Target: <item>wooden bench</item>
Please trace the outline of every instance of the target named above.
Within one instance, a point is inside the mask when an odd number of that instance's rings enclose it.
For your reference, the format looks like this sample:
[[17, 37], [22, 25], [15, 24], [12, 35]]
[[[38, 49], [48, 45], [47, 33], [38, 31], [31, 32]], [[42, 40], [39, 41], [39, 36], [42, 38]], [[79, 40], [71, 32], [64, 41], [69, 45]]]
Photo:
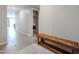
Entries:
[[44, 34], [39, 34], [37, 35], [38, 39], [38, 43], [40, 44], [41, 42], [43, 46], [46, 46], [50, 49], [55, 51], [59, 53], [62, 53], [54, 49], [48, 47], [50, 46], [47, 45], [42, 43], [46, 42], [45, 41], [45, 40], [48, 41], [52, 42], [53, 43], [61, 45], [65, 47], [67, 47], [71, 49], [72, 49], [72, 53], [75, 54], [73, 53], [78, 53], [79, 51], [79, 43], [77, 42], [65, 39], [64, 39], [57, 37]]

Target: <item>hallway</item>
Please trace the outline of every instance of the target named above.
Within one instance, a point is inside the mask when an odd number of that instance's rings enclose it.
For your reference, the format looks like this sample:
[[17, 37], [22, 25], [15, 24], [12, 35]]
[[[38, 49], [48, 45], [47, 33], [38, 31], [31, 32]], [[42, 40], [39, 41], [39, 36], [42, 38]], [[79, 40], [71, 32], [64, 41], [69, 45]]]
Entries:
[[10, 53], [12, 53], [10, 54], [15, 53], [27, 46], [30, 45], [35, 42], [35, 38], [33, 37], [26, 36], [16, 32], [14, 30], [10, 29], [9, 28], [8, 35], [8, 41], [7, 45], [1, 46], [0, 47], [1, 47], [0, 50], [0, 54], [2, 54], [6, 53], [4, 54], [8, 53], [9, 54]]
[[[15, 53], [16, 53], [24, 48], [26, 48], [26, 47], [31, 45], [37, 41], [36, 37], [33, 37], [34, 34], [40, 34], [40, 33], [49, 35], [53, 36], [54, 34], [54, 36], [66, 39], [65, 41], [67, 42], [67, 40], [76, 41], [74, 42], [79, 42], [79, 33], [78, 35], [79, 29], [79, 18], [78, 14], [79, 16], [78, 10], [79, 12], [79, 6], [56, 6], [50, 5], [52, 6], [44, 5], [46, 6], [40, 5], [41, 6], [37, 5], [18, 5], [12, 6], [8, 5], [10, 6], [0, 6], [1, 7], [0, 12], [1, 17], [0, 18], [1, 18], [0, 21], [0, 44], [1, 42], [0, 49], [0, 53], [6, 54]], [[12, 22], [7, 22], [6, 17], [6, 13], [7, 15], [7, 16], [11, 18], [12, 19], [12, 17], [15, 21], [14, 24], [13, 21]], [[68, 50], [68, 52], [71, 52], [71, 49], [68, 49], [58, 45], [55, 46], [62, 48], [64, 50]], [[8, 23], [10, 23], [11, 24], [13, 23], [12, 28], [11, 26], [10, 28], [7, 28], [7, 27]], [[31, 48], [30, 49], [24, 49], [25, 51], [24, 50], [24, 54], [26, 50], [29, 52], [28, 50], [30, 50], [31, 49], [33, 53], [33, 49]], [[37, 14], [33, 14], [33, 10], [37, 10], [38, 12], [35, 13]], [[36, 49], [37, 49], [38, 53], [40, 49], [38, 48], [37, 48], [34, 50], [36, 51]], [[69, 45], [73, 46], [73, 44], [71, 44], [71, 41]], [[78, 47], [78, 44], [74, 45], [74, 46]], [[48, 39], [46, 37], [46, 35], [44, 39]], [[62, 40], [61, 42], [59, 41], [61, 43], [64, 41]], [[58, 40], [59, 39], [55, 40], [58, 41]], [[49, 42], [48, 42], [48, 43], [52, 44]], [[38, 46], [34, 44], [36, 46], [34, 47]], [[8, 33], [7, 30], [7, 29], [8, 29]], [[7, 13], [6, 11], [7, 9]], [[15, 30], [14, 28], [15, 26]], [[64, 42], [63, 44], [65, 44]], [[32, 47], [34, 46], [30, 46]], [[42, 49], [41, 51], [43, 51]], [[42, 38], [43, 40], [43, 37]], [[73, 50], [72, 51], [73, 53]]]
[[[15, 53], [27, 46], [30, 45], [36, 41], [36, 38], [32, 37], [33, 33], [32, 31], [33, 29], [32, 30], [33, 23], [32, 25], [33, 21], [32, 19], [34, 19], [32, 17], [34, 16], [32, 15], [33, 11], [32, 8], [36, 8], [39, 9], [37, 7], [39, 6], [28, 6], [30, 5], [26, 6], [27, 5], [23, 6], [9, 6], [11, 5], [7, 6], [7, 22], [6, 20], [7, 24], [7, 41], [6, 39], [7, 43], [7, 44], [3, 46], [0, 46], [0, 53]], [[5, 13], [4, 15], [6, 16]], [[15, 27], [14, 25], [15, 23]], [[28, 33], [28, 37], [27, 35]], [[29, 36], [30, 35], [32, 36]]]

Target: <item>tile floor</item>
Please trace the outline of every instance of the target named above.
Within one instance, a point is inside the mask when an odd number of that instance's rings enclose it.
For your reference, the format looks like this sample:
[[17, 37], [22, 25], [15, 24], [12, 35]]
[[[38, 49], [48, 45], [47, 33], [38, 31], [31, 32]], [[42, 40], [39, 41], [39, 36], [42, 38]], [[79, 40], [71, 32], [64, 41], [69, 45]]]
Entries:
[[7, 45], [0, 46], [0, 54], [13, 54], [27, 46], [31, 45], [32, 44], [36, 41], [36, 38], [27, 36], [25, 35], [20, 34], [20, 33], [15, 32], [15, 30], [13, 29], [7, 29], [9, 30], [8, 33], [8, 41]]

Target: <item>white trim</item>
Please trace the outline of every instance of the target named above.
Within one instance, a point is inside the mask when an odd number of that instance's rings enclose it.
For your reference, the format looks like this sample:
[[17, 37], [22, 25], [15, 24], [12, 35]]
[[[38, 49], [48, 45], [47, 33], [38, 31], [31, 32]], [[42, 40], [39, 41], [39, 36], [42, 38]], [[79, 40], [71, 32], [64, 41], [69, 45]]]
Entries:
[[41, 10], [34, 8], [31, 9], [34, 10], [35, 10], [39, 12]]
[[20, 34], [28, 36], [32, 36], [32, 34], [26, 33], [19, 31], [16, 30], [16, 32], [20, 33]]
[[20, 33], [27, 36], [33, 36], [31, 34], [22, 32], [18, 32]]
[[0, 46], [3, 45], [7, 44], [7, 42], [2, 42], [1, 44], [0, 42]]

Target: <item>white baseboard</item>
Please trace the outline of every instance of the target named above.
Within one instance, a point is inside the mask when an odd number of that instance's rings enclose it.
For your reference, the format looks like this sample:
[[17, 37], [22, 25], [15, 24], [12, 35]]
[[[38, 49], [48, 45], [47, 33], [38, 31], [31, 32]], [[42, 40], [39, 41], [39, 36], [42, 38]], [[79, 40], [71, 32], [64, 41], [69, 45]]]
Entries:
[[19, 31], [16, 30], [16, 32], [17, 32], [23, 35], [30, 36], [34, 36], [32, 34], [26, 33]]
[[22, 34], [28, 36], [32, 36], [32, 35], [28, 33], [20, 32]]
[[7, 42], [2, 42], [1, 44], [0, 42], [0, 46], [3, 45], [7, 44]]

